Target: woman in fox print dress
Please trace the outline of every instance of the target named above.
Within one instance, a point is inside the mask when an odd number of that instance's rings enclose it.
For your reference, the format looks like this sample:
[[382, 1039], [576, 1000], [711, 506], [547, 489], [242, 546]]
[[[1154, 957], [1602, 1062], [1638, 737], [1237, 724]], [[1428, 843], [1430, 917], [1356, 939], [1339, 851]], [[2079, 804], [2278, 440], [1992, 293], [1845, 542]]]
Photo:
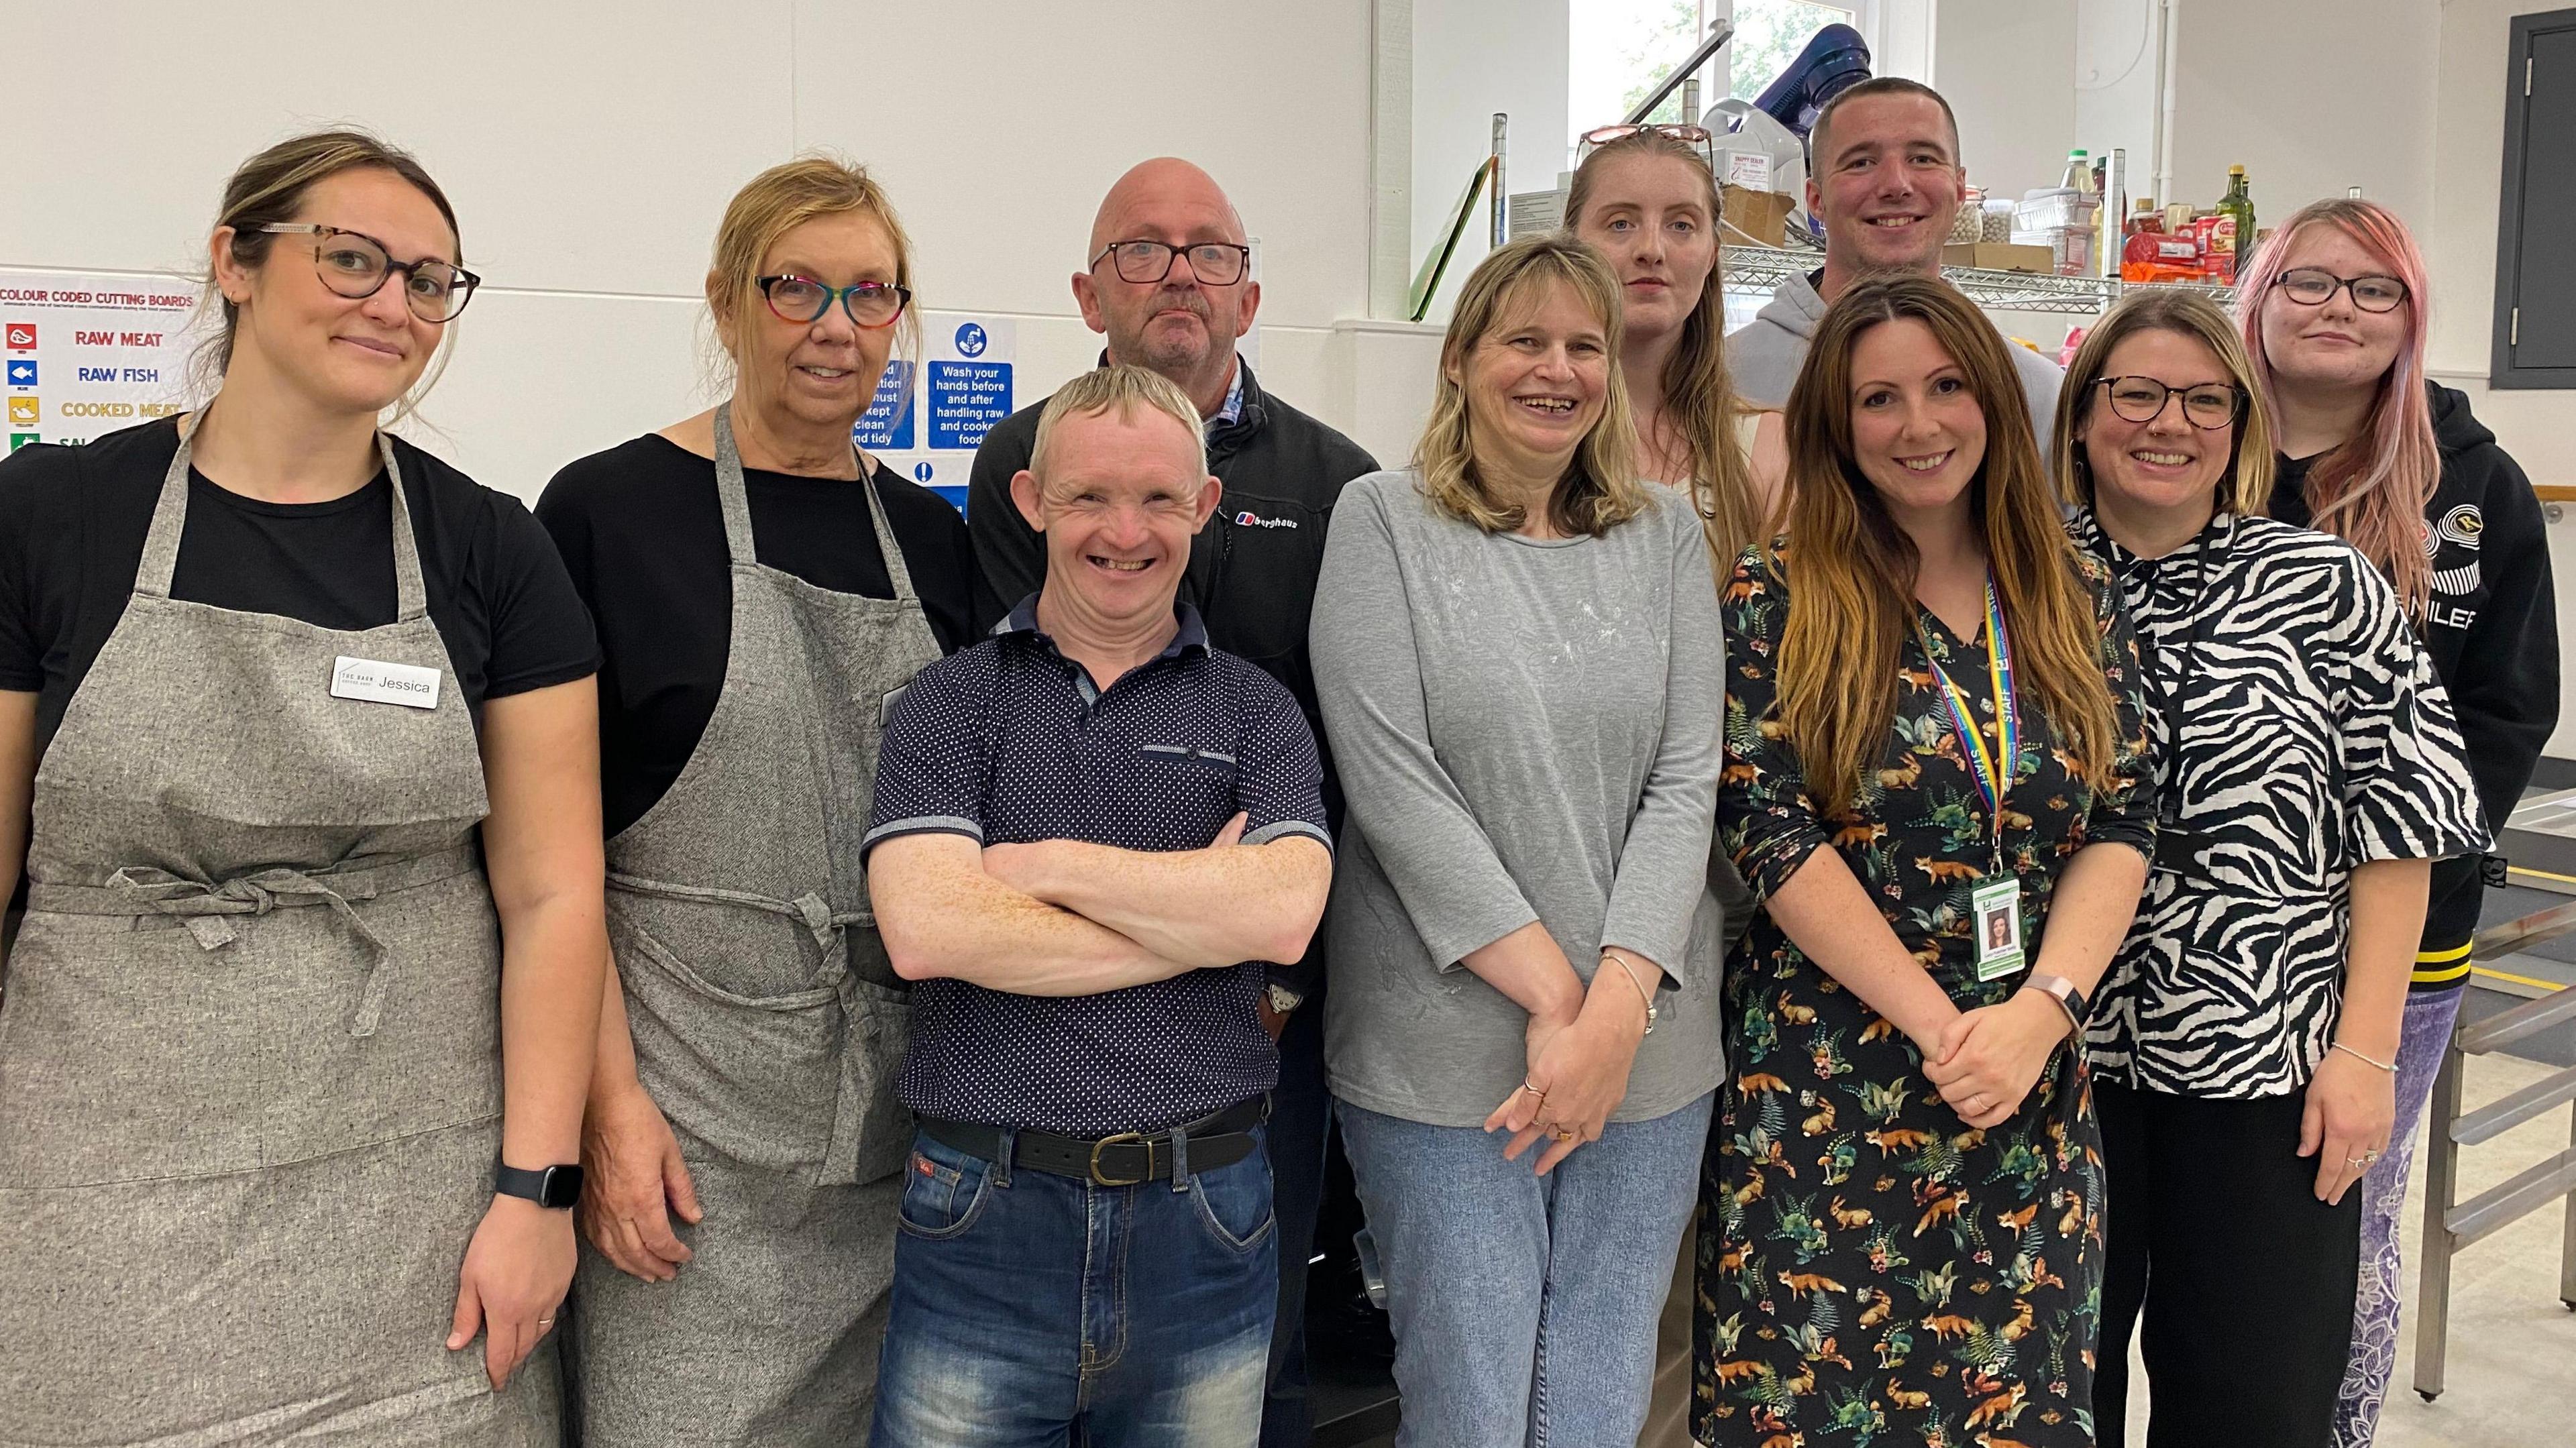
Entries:
[[2128, 926], [2153, 847], [2154, 814], [2135, 647], [2108, 575], [2065, 543], [2003, 343], [1970, 303], [1926, 280], [1857, 285], [1824, 318], [1787, 412], [1792, 498], [1788, 540], [1746, 553], [1725, 592], [1731, 663], [1721, 840], [1766, 905], [1726, 983], [1730, 1068], [1709, 1160], [1702, 1253], [1698, 1438], [1720, 1446], [1922, 1444], [1929, 1448], [2074, 1448], [2094, 1442], [2089, 1406], [2102, 1270], [2103, 1182], [2089, 1083], [2069, 1031]]

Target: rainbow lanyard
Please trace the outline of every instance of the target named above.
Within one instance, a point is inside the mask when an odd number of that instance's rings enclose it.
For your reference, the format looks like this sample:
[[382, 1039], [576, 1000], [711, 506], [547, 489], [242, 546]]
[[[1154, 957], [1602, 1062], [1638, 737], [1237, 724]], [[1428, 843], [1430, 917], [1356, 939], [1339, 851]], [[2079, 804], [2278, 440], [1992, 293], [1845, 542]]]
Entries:
[[1990, 678], [1998, 711], [1998, 750], [1990, 750], [1981, 732], [1974, 727], [1972, 704], [1934, 657], [1929, 635], [1918, 629], [1928, 662], [1943, 690], [1944, 704], [1982, 798], [1995, 822], [1994, 846], [2000, 860], [2004, 807], [2019, 757], [2019, 724], [2009, 637], [1990, 574], [1985, 596]]

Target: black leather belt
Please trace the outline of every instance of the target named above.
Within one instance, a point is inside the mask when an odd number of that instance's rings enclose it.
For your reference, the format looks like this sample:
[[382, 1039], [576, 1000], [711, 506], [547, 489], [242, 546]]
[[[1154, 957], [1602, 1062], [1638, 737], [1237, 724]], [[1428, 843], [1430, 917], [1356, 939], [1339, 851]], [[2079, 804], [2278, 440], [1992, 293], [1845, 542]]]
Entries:
[[1198, 1120], [1157, 1133], [1121, 1132], [1093, 1139], [1032, 1130], [1007, 1131], [996, 1126], [924, 1117], [918, 1123], [923, 1134], [946, 1146], [990, 1162], [1002, 1161], [1006, 1134], [1010, 1138], [1009, 1161], [1014, 1168], [1024, 1167], [1106, 1186], [1127, 1186], [1171, 1178], [1175, 1163], [1174, 1136], [1186, 1136], [1188, 1167], [1193, 1173], [1232, 1165], [1248, 1157], [1257, 1147], [1251, 1131], [1267, 1119], [1267, 1096], [1259, 1096]]

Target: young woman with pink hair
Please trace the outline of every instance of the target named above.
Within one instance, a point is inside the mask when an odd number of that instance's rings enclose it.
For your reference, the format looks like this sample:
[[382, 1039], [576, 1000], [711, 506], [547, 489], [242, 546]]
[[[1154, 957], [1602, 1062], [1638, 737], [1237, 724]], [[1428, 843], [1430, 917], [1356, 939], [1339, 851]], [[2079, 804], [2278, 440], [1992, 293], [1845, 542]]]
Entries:
[[[2256, 378], [2271, 408], [2280, 453], [2272, 516], [2341, 536], [2356, 545], [2396, 587], [2453, 701], [2482, 806], [2498, 835], [2558, 718], [2556, 614], [2542, 514], [2526, 476], [2473, 416], [2466, 396], [2424, 377], [2428, 308], [2425, 262], [2403, 222], [2370, 201], [2331, 199], [2300, 209], [2257, 254], [2239, 288], [2239, 319]], [[2437, 862], [2397, 1056], [2391, 1064], [2397, 1116], [2387, 1151], [2365, 1176], [2362, 1256], [2351, 1359], [2334, 1420], [2338, 1448], [2370, 1444], [2395, 1355], [2401, 1265], [2397, 1231], [2415, 1132], [2459, 1007], [2482, 898], [2481, 858], [2474, 855]]]

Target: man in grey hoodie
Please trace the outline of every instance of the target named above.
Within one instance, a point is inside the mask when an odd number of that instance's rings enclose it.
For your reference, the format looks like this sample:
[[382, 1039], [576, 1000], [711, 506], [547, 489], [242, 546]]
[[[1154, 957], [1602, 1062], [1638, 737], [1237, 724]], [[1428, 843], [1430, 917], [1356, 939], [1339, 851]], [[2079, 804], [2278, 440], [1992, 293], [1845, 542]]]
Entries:
[[[1927, 85], [1893, 76], [1869, 79], [1830, 99], [1810, 131], [1807, 203], [1826, 227], [1826, 260], [1822, 269], [1784, 281], [1753, 323], [1726, 338], [1727, 361], [1738, 395], [1757, 406], [1782, 407], [1805, 359], [1813, 329], [1830, 302], [1862, 275], [1892, 271], [1939, 277], [1941, 250], [1966, 193], [1955, 119], [1946, 101]], [[2025, 387], [2036, 432], [2044, 449], [2052, 426], [2062, 369], [2027, 347], [2007, 346]]]

